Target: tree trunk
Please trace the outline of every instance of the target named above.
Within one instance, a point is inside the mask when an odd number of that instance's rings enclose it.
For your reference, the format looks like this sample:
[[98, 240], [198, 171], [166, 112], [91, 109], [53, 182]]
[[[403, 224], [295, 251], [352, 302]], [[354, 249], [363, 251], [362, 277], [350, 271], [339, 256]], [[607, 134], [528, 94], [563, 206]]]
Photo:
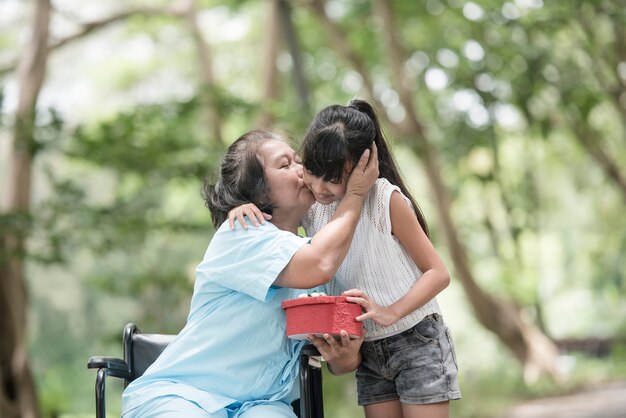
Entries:
[[278, 56], [279, 46], [278, 13], [278, 0], [272, 0], [266, 2], [267, 10], [266, 25], [262, 62], [262, 68], [263, 86], [261, 104], [261, 112], [258, 123], [258, 126], [265, 128], [270, 128], [275, 121], [275, 117], [272, 109], [279, 96], [278, 77], [276, 62]]
[[[9, 230], [0, 236], [0, 252], [3, 256], [0, 262], [0, 294], [4, 300], [0, 300], [0, 321], [2, 332], [0, 351], [0, 374], [2, 378], [2, 385], [0, 389], [0, 416], [7, 418], [17, 417], [34, 418], [39, 416], [39, 411], [35, 387], [27, 356], [27, 294], [23, 258], [26, 242], [26, 232]], [[34, 4], [31, 40], [24, 50], [18, 68], [18, 81], [19, 93], [15, 121], [11, 166], [12, 170], [6, 189], [9, 193], [8, 212], [17, 214], [28, 215], [30, 210], [32, 166], [35, 150], [33, 137], [36, 101], [45, 77], [48, 51], [48, 29], [50, 14], [50, 0], [37, 0]]]
[[203, 35], [197, 22], [197, 4], [196, 0], [190, 0], [187, 10], [187, 22], [189, 27], [197, 49], [200, 67], [200, 73], [205, 100], [204, 107], [207, 121], [210, 127], [214, 140], [223, 145], [222, 129], [219, 108], [219, 99], [216, 94], [216, 85], [212, 65], [212, 53]]
[[289, 1], [283, 0], [278, 0], [278, 7], [283, 36], [285, 40], [292, 58], [294, 80], [300, 104], [301, 111], [306, 115], [310, 115], [310, 110], [308, 86], [302, 65], [301, 51], [296, 30], [292, 20], [291, 6]]

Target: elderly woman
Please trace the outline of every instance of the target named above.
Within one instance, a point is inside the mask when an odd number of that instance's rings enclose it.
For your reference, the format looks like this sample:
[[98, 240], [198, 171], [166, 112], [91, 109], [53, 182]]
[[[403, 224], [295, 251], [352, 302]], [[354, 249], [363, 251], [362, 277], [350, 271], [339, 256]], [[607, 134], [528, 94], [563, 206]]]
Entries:
[[[299, 237], [297, 233], [301, 221], [315, 199], [303, 182], [301, 161], [295, 151], [276, 133], [261, 131], [252, 131], [242, 136], [230, 146], [223, 160], [217, 184], [205, 188], [205, 199], [217, 230], [196, 272], [195, 287], [187, 323], [182, 331], [148, 370], [125, 389], [123, 396], [123, 417], [201, 417], [222, 418], [295, 417], [289, 403], [298, 397], [297, 372], [298, 356], [303, 343], [286, 338], [284, 316], [280, 303], [302, 292], [293, 289], [309, 289], [329, 282], [347, 254], [365, 197], [378, 176], [377, 156], [365, 152], [348, 181], [347, 191], [332, 220], [311, 239]], [[337, 375], [356, 369], [359, 361], [358, 351], [363, 339], [351, 340], [345, 337], [338, 341], [317, 339], [315, 343], [328, 361], [330, 370]], [[254, 203], [262, 210], [272, 215], [272, 219], [259, 228], [239, 228], [233, 233], [225, 221], [229, 210], [248, 202]]]

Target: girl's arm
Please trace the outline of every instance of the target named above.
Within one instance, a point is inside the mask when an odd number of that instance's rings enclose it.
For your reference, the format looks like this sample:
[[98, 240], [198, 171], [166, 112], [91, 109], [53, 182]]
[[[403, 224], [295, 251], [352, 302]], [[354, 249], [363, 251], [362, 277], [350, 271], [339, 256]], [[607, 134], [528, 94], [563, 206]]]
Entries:
[[348, 181], [346, 194], [340, 203], [330, 222], [323, 227], [311, 240], [309, 245], [304, 245], [296, 252], [291, 260], [278, 276], [274, 284], [284, 287], [299, 288], [312, 288], [326, 283], [331, 280], [347, 254], [360, 216], [362, 205], [371, 187], [379, 176], [377, 149], [373, 144], [371, 158], [367, 149], [363, 154], [356, 167], [352, 172]]
[[371, 319], [380, 325], [385, 326], [392, 325], [400, 319], [423, 306], [448, 286], [450, 282], [450, 277], [447, 269], [420, 225], [413, 210], [404, 200], [400, 193], [394, 191], [391, 196], [390, 205], [390, 213], [392, 232], [406, 250], [413, 261], [423, 274], [416, 282], [409, 292], [388, 307], [383, 307], [370, 300], [362, 291], [355, 289], [348, 290], [343, 294], [349, 296], [348, 301], [359, 303], [367, 312], [356, 319], [362, 321], [366, 319]]
[[272, 216], [273, 215], [262, 212], [254, 203], [247, 203], [230, 210], [228, 213], [229, 225], [231, 230], [235, 230], [235, 219], [237, 219], [242, 227], [247, 230], [249, 224], [245, 221], [244, 216], [247, 216], [253, 224], [253, 226], [257, 227], [261, 224], [265, 224], [265, 220], [271, 220]]

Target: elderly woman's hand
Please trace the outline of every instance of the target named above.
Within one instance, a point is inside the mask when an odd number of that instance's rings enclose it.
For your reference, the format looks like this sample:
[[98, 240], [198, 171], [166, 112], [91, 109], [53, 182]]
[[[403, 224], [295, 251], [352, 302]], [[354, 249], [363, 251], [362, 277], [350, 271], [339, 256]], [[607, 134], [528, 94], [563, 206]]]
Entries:
[[347, 183], [346, 195], [350, 194], [354, 194], [364, 198], [368, 194], [370, 189], [378, 178], [379, 174], [379, 169], [378, 154], [376, 144], [372, 142], [372, 147], [371, 151], [366, 149], [351, 173]]
[[320, 353], [328, 363], [329, 370], [336, 375], [340, 375], [354, 371], [358, 366], [360, 362], [360, 355], [359, 351], [365, 337], [350, 338], [346, 330], [340, 332], [339, 340], [328, 334], [324, 334], [322, 338], [314, 335], [309, 335], [308, 340], [315, 345]]
[[244, 229], [248, 229], [248, 225], [243, 216], [248, 216], [254, 226], [257, 227], [261, 224], [264, 224], [266, 220], [271, 220], [272, 215], [262, 212], [257, 206], [252, 203], [242, 205], [230, 210], [228, 213], [229, 225], [231, 230], [235, 230], [235, 220], [238, 220], [241, 225]]

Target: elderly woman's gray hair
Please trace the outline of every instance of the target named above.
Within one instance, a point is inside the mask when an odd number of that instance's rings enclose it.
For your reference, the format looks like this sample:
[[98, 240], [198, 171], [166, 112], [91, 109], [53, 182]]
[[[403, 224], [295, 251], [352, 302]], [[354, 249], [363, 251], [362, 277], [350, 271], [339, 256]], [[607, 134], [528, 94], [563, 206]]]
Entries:
[[211, 213], [214, 227], [218, 228], [228, 217], [228, 212], [232, 209], [246, 203], [254, 203], [261, 211], [271, 214], [273, 209], [267, 197], [267, 184], [265, 178], [263, 162], [258, 153], [260, 147], [266, 140], [276, 140], [285, 141], [283, 137], [274, 132], [262, 130], [253, 130], [243, 135], [230, 145], [221, 163], [217, 181], [213, 184], [207, 179], [204, 184], [203, 193], [205, 204]]

